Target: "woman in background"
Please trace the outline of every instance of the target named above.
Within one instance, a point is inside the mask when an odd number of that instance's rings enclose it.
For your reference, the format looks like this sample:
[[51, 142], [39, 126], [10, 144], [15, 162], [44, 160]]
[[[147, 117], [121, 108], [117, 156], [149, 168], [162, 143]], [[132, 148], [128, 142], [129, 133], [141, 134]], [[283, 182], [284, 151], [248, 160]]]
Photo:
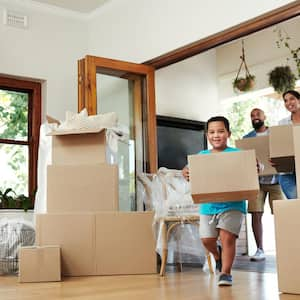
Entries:
[[[291, 115], [279, 121], [279, 125], [295, 125], [300, 124], [300, 95], [298, 91], [293, 90], [289, 90], [285, 92], [284, 91], [283, 96], [284, 104], [286, 108], [291, 114]], [[295, 172], [291, 173], [283, 174], [279, 175], [279, 182], [282, 189], [284, 193], [288, 199], [296, 199], [297, 197], [296, 176]]]

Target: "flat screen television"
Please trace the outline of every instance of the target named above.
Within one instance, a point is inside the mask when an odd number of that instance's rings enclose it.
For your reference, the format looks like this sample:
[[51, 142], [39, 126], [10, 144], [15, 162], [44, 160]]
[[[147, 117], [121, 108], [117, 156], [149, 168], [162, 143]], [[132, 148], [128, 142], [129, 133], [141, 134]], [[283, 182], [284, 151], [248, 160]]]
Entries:
[[187, 163], [187, 156], [191, 154], [195, 154], [204, 149], [207, 149], [207, 143], [205, 135], [205, 122], [171, 117], [158, 115], [157, 118], [157, 133], [158, 155], [158, 167], [165, 167], [171, 169], [182, 169]]

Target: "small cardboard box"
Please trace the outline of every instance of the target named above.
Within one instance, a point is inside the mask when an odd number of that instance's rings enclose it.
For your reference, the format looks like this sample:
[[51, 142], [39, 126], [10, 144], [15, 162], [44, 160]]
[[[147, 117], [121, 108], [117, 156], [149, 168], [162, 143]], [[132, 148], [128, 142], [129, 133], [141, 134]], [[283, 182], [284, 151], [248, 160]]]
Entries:
[[270, 157], [272, 161], [276, 164], [275, 167], [278, 172], [295, 172], [294, 150], [293, 125], [283, 125], [281, 126], [274, 126], [269, 128], [269, 139]]
[[39, 245], [50, 245], [55, 243], [60, 245], [62, 258], [62, 275], [69, 276], [104, 275], [129, 274], [144, 274], [157, 272], [155, 247], [156, 243], [152, 229], [152, 225], [154, 214], [153, 212], [99, 212], [95, 213], [36, 214], [36, 243]]
[[276, 249], [277, 271], [279, 292], [280, 291], [284, 293], [300, 294], [300, 279], [299, 275], [300, 263], [300, 240], [298, 239], [300, 224], [300, 199], [295, 200], [279, 200], [273, 202], [274, 210], [275, 235], [276, 243]]
[[92, 165], [48, 165], [47, 170], [47, 212], [58, 212], [107, 211], [113, 211], [118, 210], [119, 205], [118, 198], [119, 191], [118, 178], [118, 169], [117, 165], [101, 164], [94, 164]]
[[106, 154], [107, 150], [106, 137], [106, 130], [105, 129], [101, 130], [90, 131], [77, 130], [66, 132], [67, 131], [61, 132], [58, 131], [49, 133], [52, 137], [52, 165], [69, 164], [86, 164], [103, 163], [107, 161], [107, 157]]
[[248, 200], [253, 200], [257, 197], [259, 189], [258, 176], [256, 164], [255, 150], [244, 150], [246, 151], [234, 152], [213, 153], [208, 155], [194, 155], [188, 156], [188, 160], [190, 172], [191, 191], [194, 203], [217, 202]]
[[95, 214], [91, 213], [64, 213], [59, 214], [36, 214], [36, 245], [43, 246], [56, 244], [61, 246], [62, 271], [62, 275], [67, 276], [77, 276], [96, 275], [95, 255]]
[[155, 253], [156, 242], [153, 233], [152, 227], [154, 212], [102, 212], [96, 214], [96, 247], [97, 275], [143, 274], [156, 273], [157, 269], [156, 252]]
[[236, 147], [245, 150], [249, 150], [254, 149], [256, 154], [256, 159], [264, 165], [264, 167], [263, 171], [258, 174], [261, 175], [272, 175], [277, 174], [277, 170], [270, 164], [269, 137], [267, 136], [257, 136], [259, 137], [254, 137], [241, 139], [236, 141], [235, 142]]
[[19, 282], [34, 282], [61, 281], [61, 269], [60, 250], [60, 246], [46, 246], [40, 247], [33, 246], [29, 247], [19, 247]]

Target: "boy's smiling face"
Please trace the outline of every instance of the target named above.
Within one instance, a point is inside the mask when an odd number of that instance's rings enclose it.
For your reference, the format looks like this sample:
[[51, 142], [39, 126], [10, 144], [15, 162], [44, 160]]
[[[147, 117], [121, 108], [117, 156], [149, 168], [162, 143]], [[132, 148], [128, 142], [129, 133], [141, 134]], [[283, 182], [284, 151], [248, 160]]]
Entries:
[[214, 151], [219, 152], [219, 151], [223, 151], [227, 146], [227, 140], [230, 136], [231, 133], [226, 129], [224, 122], [220, 121], [213, 121], [208, 124], [207, 134], [207, 138], [209, 142], [212, 146]]

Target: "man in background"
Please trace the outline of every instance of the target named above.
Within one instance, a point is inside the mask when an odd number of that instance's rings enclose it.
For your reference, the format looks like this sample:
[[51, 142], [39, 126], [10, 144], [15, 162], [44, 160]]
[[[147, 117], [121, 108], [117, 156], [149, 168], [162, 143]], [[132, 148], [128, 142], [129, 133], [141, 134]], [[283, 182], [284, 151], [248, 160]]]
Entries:
[[[252, 229], [254, 236], [257, 248], [256, 253], [252, 256], [250, 258], [251, 261], [260, 261], [265, 260], [265, 256], [263, 246], [263, 233], [262, 218], [264, 211], [264, 207], [265, 201], [268, 195], [271, 212], [273, 215], [273, 200], [281, 199], [285, 198], [283, 194], [279, 184], [277, 175], [269, 175], [265, 176], [259, 176], [260, 190], [256, 201], [248, 201], [248, 211], [252, 216]], [[269, 133], [268, 127], [265, 124], [266, 117], [264, 111], [258, 108], [253, 108], [250, 115], [252, 124], [254, 129], [244, 136], [243, 138], [249, 138], [259, 136], [268, 135]]]

